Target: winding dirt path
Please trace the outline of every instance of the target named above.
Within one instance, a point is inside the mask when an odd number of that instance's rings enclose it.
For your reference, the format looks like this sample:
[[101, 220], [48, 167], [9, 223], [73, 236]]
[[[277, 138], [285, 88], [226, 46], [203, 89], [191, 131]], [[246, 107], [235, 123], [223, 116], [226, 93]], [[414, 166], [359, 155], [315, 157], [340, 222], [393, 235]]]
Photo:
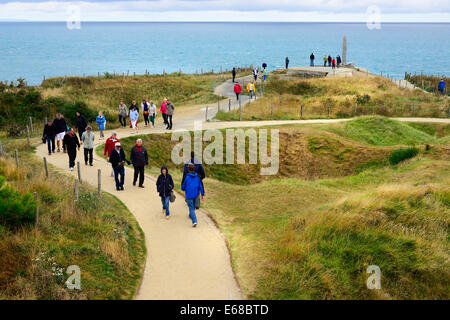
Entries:
[[[145, 189], [132, 186], [132, 169], [126, 168], [125, 191], [116, 192], [114, 178], [110, 176], [111, 168], [105, 159], [97, 157], [94, 152], [94, 167], [84, 165], [82, 152], [78, 152], [77, 161], [81, 162], [82, 182], [97, 186], [97, 170], [102, 169], [102, 190], [118, 197], [134, 215], [143, 231], [148, 252], [144, 274], [136, 299], [242, 299], [243, 295], [233, 273], [230, 256], [226, 244], [226, 239], [204, 210], [199, 210], [198, 215], [199, 224], [197, 228], [192, 228], [184, 198], [178, 193], [176, 202], [171, 204], [171, 220], [166, 220], [162, 212], [161, 202], [156, 190], [155, 178], [146, 174]], [[351, 119], [270, 121], [204, 122], [206, 105], [176, 109], [174, 119], [174, 130], [182, 128], [192, 130], [194, 126], [194, 120], [202, 120], [204, 129], [213, 128], [250, 127], [274, 125], [308, 123], [332, 123], [346, 121]], [[77, 173], [68, 171], [68, 156], [62, 152], [48, 156], [46, 145], [40, 144], [37, 148], [36, 154], [41, 158], [45, 156], [50, 164], [71, 174], [75, 177]], [[217, 93], [233, 98], [232, 83], [228, 80], [216, 88]], [[147, 128], [140, 130], [139, 134], [165, 133], [160, 116], [154, 129]], [[450, 119], [396, 118], [401, 121], [418, 121], [450, 123]], [[131, 130], [127, 129], [117, 129], [119, 139], [132, 135]], [[213, 117], [218, 108], [217, 104], [208, 106], [216, 111], [210, 111], [208, 118]], [[238, 102], [234, 99], [231, 103], [230, 109], [238, 107]], [[228, 109], [228, 99], [221, 102], [222, 107]], [[96, 146], [103, 144], [104, 140], [99, 141], [96, 132]], [[241, 103], [245, 105], [249, 98], [243, 96]], [[110, 136], [112, 130], [104, 132], [106, 137]]]

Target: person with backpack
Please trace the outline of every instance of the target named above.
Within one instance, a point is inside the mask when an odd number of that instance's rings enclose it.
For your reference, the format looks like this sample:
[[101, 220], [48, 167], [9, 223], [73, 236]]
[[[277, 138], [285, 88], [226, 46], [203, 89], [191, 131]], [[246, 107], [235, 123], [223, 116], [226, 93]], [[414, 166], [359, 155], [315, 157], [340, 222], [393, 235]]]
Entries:
[[148, 154], [146, 148], [142, 144], [142, 139], [137, 139], [135, 146], [131, 149], [130, 154], [130, 160], [133, 165], [134, 169], [134, 173], [133, 186], [135, 186], [139, 176], [139, 187], [144, 188], [143, 182], [144, 184], [145, 166], [147, 169], [149, 164], [148, 159]]
[[138, 133], [138, 128], [137, 124], [139, 116], [139, 114], [137, 108], [132, 108], [130, 111], [129, 115], [132, 128], [133, 130], [134, 128], [134, 133]]
[[152, 124], [152, 128], [154, 128], [155, 120], [157, 112], [157, 110], [156, 106], [153, 101], [150, 101], [149, 112], [149, 117]]
[[66, 134], [63, 140], [63, 143], [67, 151], [69, 159], [69, 168], [72, 172], [75, 166], [75, 161], [77, 154], [77, 149], [80, 150], [80, 145], [79, 140], [75, 133], [73, 128], [70, 128], [68, 134]]
[[172, 130], [173, 124], [174, 104], [169, 100], [168, 99], [166, 103], [167, 115], [167, 125], [166, 129], [171, 130]]
[[[198, 177], [200, 178], [203, 189], [204, 191], [205, 189], [203, 181], [205, 179], [206, 175], [205, 170], [202, 164], [199, 160], [195, 158], [195, 153], [191, 151], [191, 156], [189, 160], [185, 162], [184, 167], [183, 175], [181, 184], [182, 183], [183, 184], [185, 180], [188, 173], [188, 168], [189, 164], [193, 164], [194, 166], [194, 170]], [[195, 204], [195, 206], [198, 210], [200, 207], [200, 198], [197, 198]]]
[[167, 166], [162, 166], [161, 169], [161, 173], [158, 177], [156, 184], [157, 188], [157, 192], [158, 192], [161, 198], [162, 206], [162, 212], [165, 213], [166, 219], [170, 219], [170, 211], [169, 207], [170, 201], [171, 192], [172, 193], [174, 188], [174, 184], [173, 180], [171, 176], [168, 172], [168, 170]]
[[253, 96], [256, 91], [255, 84], [254, 86], [254, 81], [250, 81], [252, 82], [249, 82], [247, 86], [247, 90], [249, 94], [249, 99], [252, 100], [253, 98]]
[[232, 72], [232, 82], [235, 83], [236, 73], [236, 69], [237, 68], [233, 67]]
[[314, 66], [314, 61], [315, 57], [313, 53], [310, 55], [310, 66]]
[[[63, 116], [59, 112], [56, 117], [53, 121], [53, 125], [55, 130], [55, 134], [57, 145], [57, 152], [60, 152], [60, 142], [64, 140], [65, 135], [68, 130], [68, 126], [66, 121]], [[64, 152], [66, 152], [64, 142], [63, 144], [63, 148]]]
[[81, 138], [81, 139], [84, 149], [84, 155], [85, 165], [88, 165], [88, 161], [90, 166], [93, 166], [93, 152], [95, 135], [92, 131], [92, 127], [87, 125], [85, 133], [84, 131]]
[[145, 98], [143, 98], [141, 105], [142, 110], [143, 108], [144, 124], [146, 126], [148, 126], [149, 122], [150, 124], [149, 115], [149, 106]]
[[242, 91], [242, 86], [238, 83], [237, 82], [234, 86], [234, 92], [236, 95], [237, 100], [239, 101], [239, 96]]
[[99, 114], [96, 119], [96, 122], [98, 126], [98, 128], [100, 132], [100, 140], [103, 139], [104, 139], [104, 132], [106, 124], [106, 119], [102, 112], [99, 112]]
[[123, 191], [124, 189], [125, 170], [124, 165], [125, 163], [130, 164], [132, 163], [128, 160], [127, 160], [124, 152], [119, 141], [115, 143], [115, 148], [112, 150], [109, 158], [109, 162], [110, 162], [113, 168], [116, 186], [116, 190], [119, 191]]
[[204, 200], [204, 190], [200, 179], [195, 172], [195, 166], [191, 162], [188, 166], [188, 173], [182, 185], [182, 190], [185, 191], [185, 200], [188, 206], [189, 210], [189, 216], [192, 222], [192, 226], [195, 228], [197, 225], [197, 218], [195, 212], [196, 207], [195, 206], [196, 199], [201, 195], [201, 199]]
[[55, 135], [56, 135], [54, 126], [52, 120], [48, 120], [44, 127], [43, 135], [42, 139], [44, 143], [47, 143], [48, 149], [48, 155], [50, 155], [55, 152]]
[[125, 128], [126, 126], [126, 119], [128, 116], [128, 109], [126, 105], [123, 100], [121, 100], [119, 105], [118, 112], [118, 116], [121, 127]]
[[85, 118], [80, 112], [81, 111], [77, 111], [76, 114], [76, 123], [79, 136], [80, 140], [81, 140], [82, 135], [85, 131], [88, 124]]

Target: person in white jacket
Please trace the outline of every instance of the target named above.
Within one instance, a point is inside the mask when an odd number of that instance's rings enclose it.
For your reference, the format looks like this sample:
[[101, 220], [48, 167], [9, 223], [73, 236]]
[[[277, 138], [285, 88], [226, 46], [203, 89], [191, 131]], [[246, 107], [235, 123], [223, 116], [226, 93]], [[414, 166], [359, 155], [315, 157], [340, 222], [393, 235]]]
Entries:
[[129, 115], [132, 127], [135, 130], [134, 133], [138, 133], [138, 131], [137, 122], [139, 117], [139, 113], [136, 108], [132, 108], [129, 113]]
[[155, 118], [156, 118], [157, 110], [156, 106], [151, 99], [149, 110], [150, 120], [152, 124], [152, 128], [154, 128]]

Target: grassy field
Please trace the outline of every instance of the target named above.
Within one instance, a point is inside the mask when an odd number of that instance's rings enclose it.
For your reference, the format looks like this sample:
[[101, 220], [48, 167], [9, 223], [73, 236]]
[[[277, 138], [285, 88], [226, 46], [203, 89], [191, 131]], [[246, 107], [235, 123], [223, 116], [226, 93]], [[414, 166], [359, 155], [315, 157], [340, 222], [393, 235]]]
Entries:
[[[237, 165], [232, 168], [218, 168], [223, 166], [206, 166], [207, 176], [205, 182], [207, 199], [203, 204], [215, 218], [229, 241], [236, 273], [246, 297], [255, 299], [449, 299], [450, 277], [448, 231], [450, 207], [450, 168], [449, 125], [402, 123], [379, 117], [368, 117], [349, 122], [330, 125], [286, 126], [280, 128], [280, 148], [282, 156], [279, 175], [266, 179], [256, 178], [258, 165]], [[178, 189], [181, 169], [170, 164], [171, 143], [169, 135], [152, 135], [143, 138], [150, 153], [152, 168], [150, 172], [156, 174], [161, 164], [168, 164]], [[420, 150], [418, 156], [395, 165], [390, 165], [388, 159], [393, 150], [413, 145]], [[378, 265], [382, 271], [381, 290], [368, 290], [366, 286], [367, 275], [366, 270], [369, 265]], [[122, 139], [127, 151], [131, 146], [134, 139]]]
[[[375, 115], [405, 117], [411, 116], [420, 117], [448, 117], [449, 107], [448, 99], [437, 95], [426, 93], [420, 90], [412, 90], [400, 88], [389, 80], [378, 76], [334, 77], [302, 79], [293, 77], [285, 79], [275, 75], [270, 77], [264, 86], [265, 90], [264, 97], [244, 107], [241, 115], [243, 120], [267, 120], [272, 118], [276, 120], [328, 118], [345, 118], [364, 115]], [[239, 120], [239, 110], [235, 110], [229, 113], [221, 112], [215, 117], [220, 120]], [[303, 104], [303, 113], [300, 109]]]
[[[98, 198], [95, 190], [85, 185], [80, 185], [79, 198], [78, 202], [74, 202], [74, 179], [51, 168], [49, 178], [45, 177], [42, 162], [35, 157], [32, 149], [27, 146], [26, 141], [1, 138], [1, 142], [6, 156], [0, 158], [0, 176], [6, 177], [7, 185], [22, 194], [39, 192], [39, 225], [25, 224], [19, 228], [11, 229], [4, 225], [0, 226], [0, 299], [132, 299], [137, 292], [142, 276], [146, 252], [143, 233], [135, 219], [119, 199], [107, 193]], [[65, 271], [69, 265], [79, 265], [81, 272], [81, 290], [68, 290], [64, 282], [69, 278]], [[13, 147], [20, 150], [20, 168], [16, 169], [15, 160], [11, 156]]]

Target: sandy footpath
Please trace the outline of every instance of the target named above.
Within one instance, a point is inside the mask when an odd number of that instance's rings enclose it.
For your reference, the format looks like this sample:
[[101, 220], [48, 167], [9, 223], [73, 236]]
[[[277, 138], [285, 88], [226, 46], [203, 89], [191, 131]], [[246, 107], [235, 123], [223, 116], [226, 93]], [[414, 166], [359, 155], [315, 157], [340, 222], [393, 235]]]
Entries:
[[[230, 257], [224, 236], [202, 209], [197, 212], [199, 224], [197, 228], [192, 228], [186, 204], [182, 195], [177, 194], [176, 202], [170, 204], [171, 220], [166, 220], [162, 210], [160, 198], [156, 191], [155, 178], [146, 174], [145, 189], [132, 186], [133, 170], [126, 168], [125, 191], [116, 192], [114, 178], [110, 176], [111, 167], [104, 158], [100, 158], [94, 153], [94, 167], [85, 166], [81, 147], [76, 160], [81, 162], [82, 182], [97, 186], [97, 170], [102, 169], [102, 190], [118, 197], [135, 216], [145, 235], [146, 246], [148, 251], [143, 279], [136, 299], [243, 299], [242, 294], [233, 272]], [[203, 122], [203, 129], [214, 128], [249, 127], [290, 124], [323, 123], [332, 123], [351, 120], [349, 119], [317, 120], [257, 121], [227, 122]], [[205, 120], [205, 106], [192, 106], [174, 110], [174, 130], [181, 128], [191, 130], [194, 126], [194, 120]], [[68, 169], [68, 155], [61, 152], [48, 156], [46, 145], [40, 143], [36, 152], [39, 157], [46, 157], [50, 164], [76, 177], [76, 169], [71, 173]], [[233, 97], [231, 81], [227, 81], [216, 88], [216, 92], [226, 96]], [[160, 114], [155, 129], [148, 128], [141, 129], [139, 134], [146, 134], [167, 132], [162, 126]], [[401, 121], [421, 121], [450, 123], [450, 119], [395, 118]], [[119, 139], [132, 135], [131, 129], [117, 129]], [[103, 144], [105, 140], [98, 141], [99, 135], [96, 131], [96, 146]], [[248, 97], [242, 96], [242, 105], [248, 104]], [[233, 99], [231, 109], [238, 107], [238, 103]], [[105, 131], [105, 137], [109, 137], [113, 130]], [[223, 100], [222, 106], [228, 107], [228, 100]], [[210, 114], [212, 118], [215, 112]]]

